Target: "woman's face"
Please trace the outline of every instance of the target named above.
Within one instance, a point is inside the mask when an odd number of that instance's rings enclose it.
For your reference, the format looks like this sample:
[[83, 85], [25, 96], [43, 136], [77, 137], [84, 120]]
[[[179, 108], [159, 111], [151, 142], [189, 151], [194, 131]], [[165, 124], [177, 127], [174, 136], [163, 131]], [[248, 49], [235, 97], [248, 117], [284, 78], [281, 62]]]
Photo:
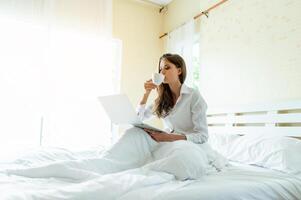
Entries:
[[168, 61], [167, 59], [163, 58], [160, 63], [160, 73], [164, 75], [165, 76], [164, 81], [164, 83], [168, 84], [177, 82], [178, 80], [179, 82], [179, 76], [181, 73], [181, 68], [177, 68], [174, 64]]

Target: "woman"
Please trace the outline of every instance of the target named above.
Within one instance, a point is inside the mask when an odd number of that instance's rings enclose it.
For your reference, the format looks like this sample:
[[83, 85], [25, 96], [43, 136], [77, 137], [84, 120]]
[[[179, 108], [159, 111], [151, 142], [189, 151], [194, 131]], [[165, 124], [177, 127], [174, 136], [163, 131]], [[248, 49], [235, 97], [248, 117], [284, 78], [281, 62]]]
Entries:
[[[145, 92], [138, 108], [138, 114], [142, 120], [149, 118], [154, 114], [163, 119], [165, 129], [168, 133], [162, 133], [149, 130], [146, 130], [155, 141], [160, 142], [183, 140], [188, 140], [197, 143], [203, 143], [207, 141], [208, 135], [206, 117], [206, 112], [207, 106], [199, 91], [188, 87], [184, 83], [186, 76], [186, 67], [183, 58], [176, 54], [164, 54], [159, 61], [159, 72], [165, 76], [164, 82], [160, 85], [158, 87], [150, 80], [144, 83]], [[145, 109], [145, 105], [150, 94], [156, 88], [158, 92], [158, 96], [154, 104]]]
[[[187, 87], [184, 83], [186, 76], [186, 68], [184, 60], [178, 55], [174, 54], [164, 54], [159, 61], [159, 72], [165, 76], [164, 82], [157, 87], [150, 79], [144, 83], [145, 92], [138, 108], [138, 116], [144, 120], [156, 115], [163, 120], [166, 132], [157, 132], [149, 129], [131, 128], [125, 131], [122, 137], [107, 151], [99, 158], [89, 159], [74, 161], [66, 161], [33, 168], [12, 170], [7, 170], [7, 173], [12, 174], [30, 177], [58, 177], [78, 179], [92, 178], [101, 175], [141, 167], [147, 169], [167, 172], [182, 180], [189, 178], [197, 178], [205, 174], [209, 164], [216, 169], [220, 169], [224, 164], [212, 150], [206, 145], [202, 145], [207, 141], [208, 137], [206, 118], [206, 111], [207, 107], [205, 102], [197, 90]], [[154, 103], [147, 107], [145, 105], [152, 90], [158, 91], [158, 96]], [[187, 167], [194, 170], [185, 171]], [[200, 143], [202, 147], [195, 145]]]
[[[206, 117], [206, 112], [207, 106], [204, 100], [198, 90], [187, 87], [184, 83], [186, 76], [186, 66], [182, 57], [176, 54], [164, 54], [159, 60], [158, 72], [165, 76], [163, 83], [157, 86], [151, 80], [145, 81], [144, 86], [145, 92], [137, 108], [137, 113], [141, 120], [143, 121], [156, 115], [164, 121], [165, 132], [159, 132], [148, 129], [132, 128], [127, 130], [114, 146], [107, 152], [106, 156], [111, 158], [113, 157], [120, 162], [122, 161], [122, 169], [127, 169], [140, 167], [154, 161], [162, 159], [166, 156], [165, 152], [160, 151], [160, 149], [167, 149], [171, 152], [173, 151], [167, 148], [181, 149], [181, 152], [172, 158], [172, 160], [168, 160], [167, 164], [172, 163], [182, 164], [181, 162], [191, 163], [189, 159], [191, 158], [192, 154], [196, 154], [199, 160], [202, 160], [202, 152], [192, 146], [188, 143], [180, 143], [178, 142], [187, 140], [191, 143], [200, 144], [206, 143], [208, 136]], [[206, 145], [201, 146], [208, 156], [208, 161], [217, 160], [217, 155]], [[154, 103], [146, 107], [147, 100], [152, 90], [156, 90], [158, 94]], [[165, 142], [173, 142], [175, 145], [169, 145]], [[214, 168], [221, 168], [218, 163]], [[165, 168], [164, 171], [170, 170]]]

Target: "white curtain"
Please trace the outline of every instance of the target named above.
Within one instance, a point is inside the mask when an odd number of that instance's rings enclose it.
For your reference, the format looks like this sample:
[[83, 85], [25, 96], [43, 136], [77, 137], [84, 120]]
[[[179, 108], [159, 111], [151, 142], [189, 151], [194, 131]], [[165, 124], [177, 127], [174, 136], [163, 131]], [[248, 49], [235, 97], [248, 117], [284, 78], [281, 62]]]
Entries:
[[167, 52], [172, 53], [176, 53], [180, 55], [184, 58], [186, 64], [187, 70], [187, 75], [185, 83], [190, 86], [193, 86], [193, 55], [193, 49], [195, 41], [195, 27], [194, 20], [192, 19], [183, 25], [174, 30], [170, 32], [169, 31], [167, 42]]
[[111, 0], [77, 0], [73, 1], [65, 0], [0, 0], [0, 99], [0, 147], [5, 144], [14, 145], [36, 146], [40, 144], [47, 145], [65, 147], [76, 149], [100, 145], [109, 145], [111, 138], [111, 124], [97, 101], [97, 96], [110, 94], [118, 92], [120, 80], [121, 42], [111, 37], [112, 5]]

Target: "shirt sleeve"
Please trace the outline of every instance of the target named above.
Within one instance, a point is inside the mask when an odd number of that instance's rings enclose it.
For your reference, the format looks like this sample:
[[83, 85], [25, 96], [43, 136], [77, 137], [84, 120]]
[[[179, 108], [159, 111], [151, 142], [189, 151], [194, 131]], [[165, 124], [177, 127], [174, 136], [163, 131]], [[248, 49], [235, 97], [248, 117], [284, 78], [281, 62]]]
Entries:
[[203, 143], [207, 142], [208, 138], [208, 129], [206, 113], [207, 109], [207, 105], [205, 101], [202, 97], [198, 90], [197, 92], [196, 90], [195, 96], [192, 100], [191, 108], [192, 116], [192, 122], [194, 127], [193, 129], [193, 133], [187, 134], [185, 135], [188, 141], [190, 141], [196, 143]]
[[154, 104], [152, 104], [148, 106], [147, 107], [144, 103], [143, 105], [138, 104], [138, 106], [136, 108], [136, 112], [140, 120], [143, 121], [148, 120], [154, 117], [154, 115], [152, 111], [153, 105]]

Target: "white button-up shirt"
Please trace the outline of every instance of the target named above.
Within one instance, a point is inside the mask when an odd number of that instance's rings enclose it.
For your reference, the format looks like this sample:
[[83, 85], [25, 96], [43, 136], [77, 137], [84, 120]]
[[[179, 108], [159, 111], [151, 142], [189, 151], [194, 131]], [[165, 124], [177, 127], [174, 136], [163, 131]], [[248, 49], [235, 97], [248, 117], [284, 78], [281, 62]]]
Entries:
[[[184, 134], [188, 140], [197, 143], [205, 143], [208, 139], [208, 129], [206, 117], [207, 104], [201, 95], [198, 90], [188, 87], [184, 83], [181, 87], [180, 95], [175, 105], [170, 112], [163, 120], [164, 126], [164, 130], [168, 133], [175, 133]], [[153, 109], [153, 104], [148, 106], [144, 105], [138, 105], [137, 111], [139, 118], [143, 121], [149, 119], [154, 116], [152, 109]]]

